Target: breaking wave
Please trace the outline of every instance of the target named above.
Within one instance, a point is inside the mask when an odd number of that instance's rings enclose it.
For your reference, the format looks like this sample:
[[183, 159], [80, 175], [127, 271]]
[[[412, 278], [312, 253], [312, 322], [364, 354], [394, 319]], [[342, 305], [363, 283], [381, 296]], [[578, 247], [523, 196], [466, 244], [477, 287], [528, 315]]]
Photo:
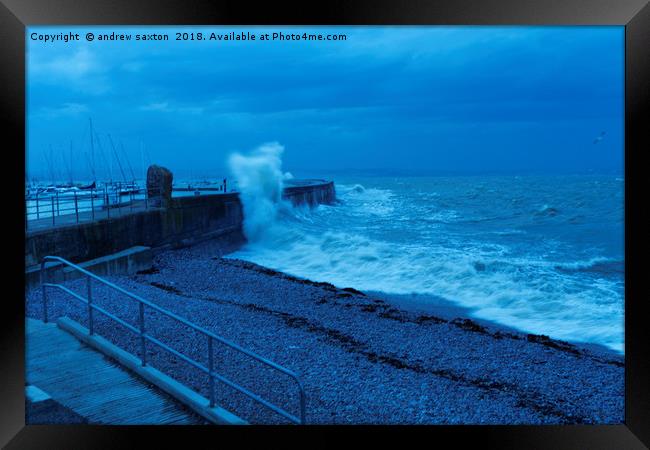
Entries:
[[[585, 218], [585, 224], [569, 226], [556, 220], [539, 220], [532, 210], [551, 218], [569, 207], [562, 205], [539, 208], [540, 200], [532, 187], [540, 183], [537, 179], [528, 186], [520, 177], [518, 190], [507, 180], [494, 180], [495, 186], [480, 193], [474, 203], [467, 201], [465, 180], [450, 178], [443, 180], [366, 179], [366, 183], [337, 183], [339, 203], [334, 206], [322, 205], [312, 210], [279, 208], [278, 193], [284, 176], [278, 161], [281, 149], [252, 154], [253, 161], [236, 157], [235, 166], [244, 168], [250, 184], [261, 180], [263, 188], [242, 189], [245, 212], [249, 217], [245, 223], [249, 244], [231, 256], [244, 259], [301, 277], [356, 289], [417, 297], [428, 296], [442, 298], [470, 310], [472, 315], [530, 332], [572, 341], [598, 343], [623, 352], [623, 316], [624, 266], [622, 248], [622, 223], [617, 220], [602, 226], [603, 211], [588, 209], [605, 197], [602, 192], [582, 200], [580, 212]], [[569, 182], [556, 186], [556, 200], [569, 197], [562, 191], [578, 189]], [[500, 196], [517, 194], [518, 202], [503, 202]], [[619, 208], [614, 204], [611, 214], [615, 217]], [[506, 195], [500, 185], [507, 187]]]
[[229, 168], [236, 180], [239, 189], [244, 211], [244, 233], [249, 241], [255, 242], [263, 238], [265, 233], [269, 230], [269, 226], [275, 223], [281, 207], [289, 207], [283, 204], [282, 198], [283, 180], [292, 178], [291, 173], [283, 173], [281, 169], [281, 156], [285, 148], [276, 142], [262, 145], [245, 155], [238, 153], [232, 154], [228, 160]]

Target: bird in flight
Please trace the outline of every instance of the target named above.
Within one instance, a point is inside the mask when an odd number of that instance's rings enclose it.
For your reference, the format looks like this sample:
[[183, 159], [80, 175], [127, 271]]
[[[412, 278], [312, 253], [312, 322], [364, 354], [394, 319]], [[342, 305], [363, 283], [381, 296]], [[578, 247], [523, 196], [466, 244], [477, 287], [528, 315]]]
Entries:
[[603, 140], [606, 133], [605, 131], [602, 131], [598, 137], [593, 141], [593, 144], [596, 144]]

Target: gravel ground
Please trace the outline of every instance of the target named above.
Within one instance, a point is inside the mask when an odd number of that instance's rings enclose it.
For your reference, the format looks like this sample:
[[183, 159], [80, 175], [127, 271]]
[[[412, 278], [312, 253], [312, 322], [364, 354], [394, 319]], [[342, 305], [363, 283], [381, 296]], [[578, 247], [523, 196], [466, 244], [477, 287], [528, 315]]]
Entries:
[[[432, 313], [398, 308], [399, 302], [332, 285], [295, 278], [248, 262], [221, 258], [219, 250], [211, 241], [194, 246], [156, 255], [153, 269], [134, 276], [110, 277], [111, 281], [202, 326], [300, 374], [307, 396], [307, 422], [326, 424], [364, 423], [375, 424], [604, 424], [623, 423], [624, 408], [624, 358], [605, 350], [581, 347], [542, 336], [524, 334], [462, 318], [439, 317]], [[298, 415], [298, 390], [290, 379], [224, 347], [215, 344], [215, 367], [219, 373]], [[146, 316], [147, 332], [207, 365], [207, 345], [206, 338], [168, 318], [147, 309]], [[220, 383], [215, 386], [218, 403], [253, 423], [286, 423], [285, 419]], [[147, 352], [150, 363], [207, 396], [210, 388], [206, 375], [150, 344]], [[96, 303], [135, 326], [139, 311], [133, 301], [95, 284], [93, 293]], [[95, 320], [98, 333], [136, 355], [139, 351], [139, 341], [131, 333], [100, 315]], [[87, 310], [66, 294], [51, 291], [51, 317], [66, 315], [87, 326]], [[27, 316], [41, 318], [41, 292], [35, 289], [27, 297]], [[85, 295], [85, 280], [68, 282], [70, 288]]]

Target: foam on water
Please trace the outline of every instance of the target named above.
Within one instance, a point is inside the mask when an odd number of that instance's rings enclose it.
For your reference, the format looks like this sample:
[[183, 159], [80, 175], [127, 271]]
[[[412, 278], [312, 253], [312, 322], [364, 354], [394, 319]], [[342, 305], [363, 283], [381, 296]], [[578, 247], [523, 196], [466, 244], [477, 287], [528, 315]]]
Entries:
[[[375, 178], [337, 183], [339, 205], [321, 206], [313, 210], [280, 207], [276, 189], [283, 176], [278, 165], [261, 171], [257, 162], [237, 166], [258, 172], [249, 181], [271, 174], [274, 181], [265, 185], [273, 191], [263, 195], [254, 187], [248, 195], [243, 189], [244, 212], [252, 215], [254, 221], [245, 228], [256, 238], [231, 257], [241, 258], [298, 276], [346, 287], [396, 294], [414, 294], [440, 297], [470, 309], [473, 316], [494, 321], [526, 331], [572, 341], [598, 343], [623, 352], [623, 290], [622, 207], [616, 203], [623, 185], [613, 179], [599, 180], [599, 192], [585, 190], [588, 179], [481, 178], [469, 180], [461, 178], [414, 179]], [[587, 218], [580, 225], [569, 221], [565, 211], [577, 210]]]
[[281, 201], [283, 180], [293, 178], [290, 173], [283, 173], [281, 169], [281, 158], [284, 148], [276, 142], [262, 145], [246, 155], [235, 153], [231, 155], [228, 161], [230, 169], [236, 180], [243, 204], [244, 212], [244, 232], [249, 241], [254, 242], [263, 239], [269, 224], [274, 224], [280, 207], [289, 207]]

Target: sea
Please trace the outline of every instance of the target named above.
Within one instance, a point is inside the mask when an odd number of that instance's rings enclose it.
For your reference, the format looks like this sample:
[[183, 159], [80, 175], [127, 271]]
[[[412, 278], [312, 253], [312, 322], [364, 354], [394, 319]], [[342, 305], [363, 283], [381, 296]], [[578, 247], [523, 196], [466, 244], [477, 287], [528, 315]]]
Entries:
[[346, 173], [327, 177], [335, 182], [337, 200], [336, 204], [294, 208], [278, 198], [278, 187], [292, 176], [274, 170], [242, 179], [242, 173], [251, 174], [252, 166], [240, 167], [239, 176], [235, 161], [235, 172], [243, 198], [248, 245], [228, 257], [240, 258], [297, 276], [369, 292], [384, 293], [411, 304], [444, 303], [465, 309], [470, 317], [486, 320], [528, 333], [541, 334], [575, 343], [599, 344], [619, 353], [624, 353], [624, 177], [610, 175], [552, 175], [393, 176]]

